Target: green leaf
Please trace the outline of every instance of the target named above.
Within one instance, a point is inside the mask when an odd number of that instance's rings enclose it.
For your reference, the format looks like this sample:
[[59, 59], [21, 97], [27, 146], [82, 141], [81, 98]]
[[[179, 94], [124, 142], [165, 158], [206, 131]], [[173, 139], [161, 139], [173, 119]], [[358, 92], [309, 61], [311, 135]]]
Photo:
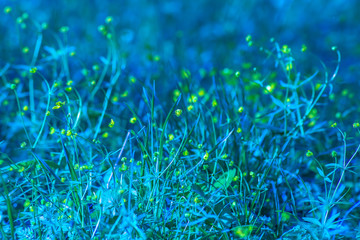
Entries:
[[303, 220], [307, 222], [311, 223], [320, 227], [322, 226], [319, 220], [315, 218], [310, 218], [304, 217]]
[[216, 182], [214, 183], [214, 187], [217, 188], [222, 188], [227, 189], [230, 185], [232, 181], [235, 176], [236, 172], [236, 169], [231, 169], [220, 176]]
[[325, 176], [323, 172], [320, 168], [317, 167], [318, 172], [320, 176], [324, 178]]

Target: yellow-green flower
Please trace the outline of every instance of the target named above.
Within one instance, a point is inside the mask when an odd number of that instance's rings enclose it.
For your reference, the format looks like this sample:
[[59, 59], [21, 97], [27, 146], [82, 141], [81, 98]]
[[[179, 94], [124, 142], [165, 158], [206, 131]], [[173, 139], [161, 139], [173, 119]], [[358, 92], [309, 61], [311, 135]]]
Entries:
[[25, 208], [30, 206], [31, 202], [29, 199], [27, 199], [24, 204], [24, 206]]
[[178, 117], [180, 117], [181, 113], [182, 115], [182, 110], [180, 109], [176, 109], [175, 111], [175, 115]]
[[111, 128], [115, 126], [114, 125], [115, 123], [113, 119], [112, 118], [108, 126]]
[[6, 6], [4, 9], [4, 13], [7, 14], [9, 14], [12, 10], [13, 9], [9, 6]]
[[132, 124], [135, 124], [137, 120], [137, 118], [136, 117], [132, 117], [130, 120], [131, 125]]
[[290, 220], [291, 216], [292, 215], [288, 212], [285, 212], [285, 211], [281, 213], [281, 221], [284, 222], [288, 222]]
[[313, 156], [313, 154], [309, 149], [306, 154], [307, 157], [309, 157]]
[[292, 51], [291, 50], [288, 46], [289, 45], [283, 45], [281, 49], [282, 52], [286, 54], [288, 54]]
[[218, 104], [216, 100], [217, 99], [213, 99], [212, 103], [212, 107], [216, 107]]
[[209, 156], [209, 154], [206, 150], [206, 152], [203, 157], [203, 158], [205, 161], [208, 160]]
[[108, 132], [104, 132], [102, 135], [103, 138], [108, 138], [109, 135]]
[[201, 97], [203, 97], [205, 94], [206, 93], [204, 89], [202, 88], [198, 91], [198, 95]]
[[37, 68], [35, 67], [31, 68], [30, 68], [29, 72], [33, 74], [37, 72]]
[[302, 46], [301, 51], [304, 52], [307, 50], [307, 46], [304, 44], [302, 44]]
[[236, 237], [243, 238], [243, 239], [248, 237], [250, 236], [253, 229], [253, 226], [238, 226], [233, 229], [234, 234]]

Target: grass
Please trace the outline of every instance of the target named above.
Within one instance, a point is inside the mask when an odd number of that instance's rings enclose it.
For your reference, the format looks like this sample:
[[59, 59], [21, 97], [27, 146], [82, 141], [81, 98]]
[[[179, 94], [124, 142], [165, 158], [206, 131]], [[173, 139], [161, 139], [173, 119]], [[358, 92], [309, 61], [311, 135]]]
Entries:
[[[170, 70], [160, 54], [152, 53], [146, 58], [147, 72], [128, 68], [111, 16], [98, 28], [101, 42], [107, 44], [106, 57], [101, 57], [99, 62], [88, 64], [69, 42], [68, 27], [64, 26], [56, 30], [33, 19], [21, 31], [36, 40], [19, 51], [16, 61], [3, 62], [0, 72], [1, 137], [0, 142], [1, 218], [0, 233], [3, 239], [353, 239], [358, 236], [359, 194], [357, 155], [359, 148], [359, 122], [348, 120], [354, 109], [336, 114], [337, 122], [327, 114], [342, 107], [343, 101], [354, 103], [351, 93], [338, 90], [336, 81], [341, 61], [340, 51], [335, 46], [330, 50], [335, 63], [327, 65], [319, 61], [310, 67], [297, 59], [313, 59], [305, 45], [289, 47], [272, 39], [268, 42], [256, 42], [251, 35], [245, 36], [241, 43], [249, 60], [234, 68], [226, 67], [221, 69], [201, 67], [191, 70], [181, 66]], [[173, 79], [161, 80], [171, 75]], [[11, 13], [7, 7], [5, 13]]]

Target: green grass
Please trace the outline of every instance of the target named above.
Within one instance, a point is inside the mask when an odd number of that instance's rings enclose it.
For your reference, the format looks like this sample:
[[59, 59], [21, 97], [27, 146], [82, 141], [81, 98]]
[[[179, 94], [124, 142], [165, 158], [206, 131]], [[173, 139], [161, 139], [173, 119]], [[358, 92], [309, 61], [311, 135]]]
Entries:
[[6, 145], [1, 155], [1, 210], [2, 216], [0, 232], [3, 239], [153, 239], [335, 239], [350, 237], [344, 233], [355, 234], [357, 207], [360, 202], [354, 203], [358, 176], [355, 165], [359, 132], [356, 123], [350, 137], [326, 113], [326, 106], [332, 107], [329, 90], [336, 88], [335, 80], [341, 62], [340, 51], [333, 47], [335, 66], [327, 67], [321, 63], [319, 68], [303, 73], [296, 67], [302, 65], [294, 59], [311, 57], [298, 46], [292, 50], [274, 41], [259, 46], [248, 36], [242, 44], [247, 45], [254, 62], [246, 62], [237, 69], [199, 69], [195, 72], [182, 67], [174, 72], [174, 79], [180, 79], [170, 88], [165, 88], [160, 76], [166, 65], [158, 54], [147, 62], [154, 68], [163, 69], [137, 77], [126, 69], [114, 32], [107, 36], [108, 52], [101, 62], [88, 67], [84, 62], [81, 69], [73, 62], [81, 62], [67, 45], [66, 28], [56, 35], [57, 47], [43, 46], [43, 30], [39, 30], [35, 44], [26, 57], [26, 65], [5, 65], [1, 71], [1, 103], [2, 144]]

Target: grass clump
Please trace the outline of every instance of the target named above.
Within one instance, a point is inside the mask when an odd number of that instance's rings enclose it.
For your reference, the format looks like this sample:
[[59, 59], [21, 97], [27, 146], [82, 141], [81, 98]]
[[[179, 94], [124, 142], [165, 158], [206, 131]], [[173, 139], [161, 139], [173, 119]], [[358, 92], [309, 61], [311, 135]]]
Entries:
[[[353, 128], [349, 136], [345, 132], [349, 123], [345, 119], [350, 112], [342, 112], [330, 118], [328, 113], [337, 111], [338, 98], [350, 96], [349, 91], [336, 96], [336, 81], [341, 59], [340, 51], [336, 47], [329, 49], [336, 64], [328, 67], [321, 62], [315, 67], [305, 67], [296, 59], [311, 58], [305, 45], [291, 47], [271, 39], [266, 43], [260, 43], [250, 35], [245, 36], [241, 43], [245, 55], [256, 55], [236, 67], [225, 66], [219, 69], [207, 66], [191, 69], [182, 66], [169, 70], [162, 54], [152, 52], [141, 61], [139, 69], [132, 69], [126, 53], [114, 24], [116, 17], [107, 17], [97, 29], [103, 43], [107, 46], [106, 56], [99, 57], [99, 61], [89, 63], [75, 47], [70, 45], [71, 26], [54, 27], [22, 14], [15, 24], [20, 24], [24, 35], [36, 41], [26, 43], [14, 61], [4, 61], [0, 70], [1, 84], [1, 137], [0, 141], [1, 221], [0, 233], [3, 239], [278, 239], [349, 239], [356, 234], [359, 200], [357, 163], [359, 124], [356, 120], [349, 124]], [[169, 74], [171, 70], [173, 84], [163, 81]], [[8, 15], [15, 10], [7, 6], [3, 11]], [[27, 32], [27, 28], [35, 28], [36, 32]]]

